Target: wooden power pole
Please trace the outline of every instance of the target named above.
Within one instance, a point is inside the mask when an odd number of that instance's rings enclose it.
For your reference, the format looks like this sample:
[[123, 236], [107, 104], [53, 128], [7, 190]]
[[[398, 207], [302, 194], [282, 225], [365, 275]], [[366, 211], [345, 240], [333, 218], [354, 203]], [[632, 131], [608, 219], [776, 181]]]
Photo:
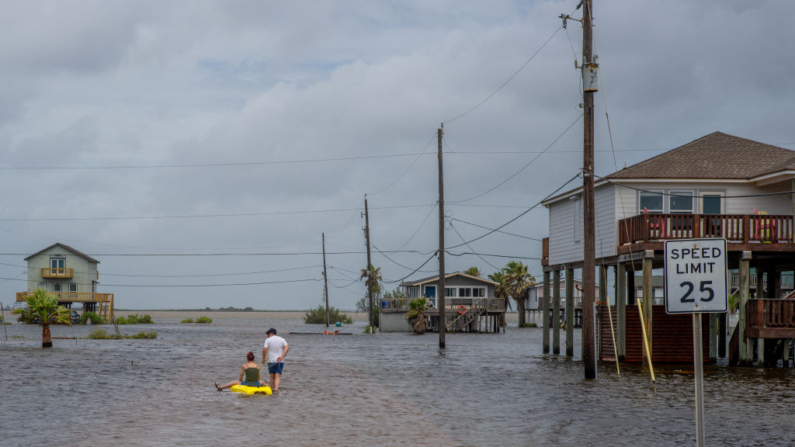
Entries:
[[327, 269], [326, 265], [325, 242], [325, 235], [326, 234], [322, 233], [323, 257], [323, 268], [324, 284], [325, 304], [326, 308], [325, 317], [325, 322], [327, 329], [329, 326], [329, 307], [328, 292]]
[[444, 187], [443, 164], [442, 137], [443, 138], [443, 125], [437, 130], [438, 142], [439, 202], [439, 249], [438, 253], [439, 261], [439, 277], [437, 294], [437, 298], [439, 305], [439, 348], [445, 348], [446, 323], [445, 306], [445, 258], [444, 219]]
[[583, 79], [584, 100], [583, 104], [584, 112], [584, 144], [583, 179], [584, 213], [584, 247], [583, 290], [582, 355], [586, 379], [596, 379], [596, 361], [594, 325], [595, 313], [594, 305], [595, 283], [595, 230], [594, 207], [594, 93], [597, 89], [597, 65], [593, 62], [592, 41], [592, 0], [583, 0], [583, 64], [581, 68]]
[[372, 278], [372, 274], [373, 270], [371, 262], [370, 236], [369, 227], [369, 215], [367, 198], [365, 194], [364, 205], [365, 203], [365, 234], [367, 249], [367, 271], [368, 287], [369, 319], [370, 331], [374, 332], [374, 313], [373, 290], [373, 284], [374, 278]]

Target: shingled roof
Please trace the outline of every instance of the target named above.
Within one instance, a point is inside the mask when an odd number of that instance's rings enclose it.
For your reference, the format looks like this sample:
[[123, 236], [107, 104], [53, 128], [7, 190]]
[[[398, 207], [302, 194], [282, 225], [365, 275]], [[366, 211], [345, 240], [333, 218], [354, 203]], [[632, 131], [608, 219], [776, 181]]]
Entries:
[[608, 179], [749, 179], [762, 175], [789, 169], [795, 169], [795, 151], [790, 150], [726, 134], [721, 132], [715, 132], [677, 148], [639, 163], [607, 176]]
[[43, 249], [23, 259], [26, 261], [52, 248], [56, 247], [60, 247], [73, 253], [91, 262], [95, 263], [99, 263], [99, 261], [67, 245], [59, 243], [54, 244]]

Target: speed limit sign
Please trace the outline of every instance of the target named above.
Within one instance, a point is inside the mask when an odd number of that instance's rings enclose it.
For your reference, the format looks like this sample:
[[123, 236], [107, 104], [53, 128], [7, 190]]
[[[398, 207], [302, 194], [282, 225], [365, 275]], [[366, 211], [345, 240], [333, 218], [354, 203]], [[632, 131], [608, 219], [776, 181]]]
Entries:
[[665, 302], [666, 312], [670, 314], [695, 313], [725, 313], [728, 309], [727, 243], [725, 239], [710, 238], [712, 239], [690, 239], [665, 242]]

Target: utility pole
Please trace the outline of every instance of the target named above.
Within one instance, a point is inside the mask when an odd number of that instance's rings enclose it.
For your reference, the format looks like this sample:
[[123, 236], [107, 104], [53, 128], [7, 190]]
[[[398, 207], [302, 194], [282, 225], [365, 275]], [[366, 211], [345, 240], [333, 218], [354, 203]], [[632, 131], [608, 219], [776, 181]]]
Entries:
[[323, 265], [324, 287], [325, 301], [326, 309], [325, 318], [325, 322], [327, 329], [329, 326], [329, 309], [328, 292], [327, 269], [326, 265], [325, 242], [325, 235], [326, 234], [322, 233], [323, 257]]
[[583, 293], [582, 353], [585, 372], [585, 379], [596, 379], [596, 362], [594, 325], [595, 317], [594, 301], [595, 285], [595, 249], [594, 194], [594, 100], [593, 95], [597, 88], [597, 73], [598, 65], [594, 63], [592, 51], [592, 0], [583, 0], [583, 63], [581, 68], [583, 77], [584, 139], [583, 178], [584, 213], [584, 242]]
[[369, 227], [369, 215], [367, 198], [365, 194], [364, 204], [365, 202], [365, 234], [367, 249], [367, 275], [368, 283], [369, 321], [370, 329], [374, 334], [374, 318], [373, 285], [373, 281], [372, 274], [373, 270], [371, 262], [370, 236]]
[[445, 308], [445, 265], [444, 212], [444, 187], [443, 164], [442, 137], [443, 139], [443, 123], [437, 131], [438, 143], [439, 199], [439, 249], [438, 253], [439, 261], [439, 278], [437, 294], [439, 306], [439, 348], [445, 348], [446, 321]]

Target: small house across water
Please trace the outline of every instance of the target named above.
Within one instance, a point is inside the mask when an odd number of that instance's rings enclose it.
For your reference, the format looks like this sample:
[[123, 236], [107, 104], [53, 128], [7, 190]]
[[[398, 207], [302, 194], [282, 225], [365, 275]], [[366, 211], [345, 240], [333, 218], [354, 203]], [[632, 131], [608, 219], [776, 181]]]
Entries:
[[[488, 279], [476, 277], [460, 272], [445, 275], [445, 322], [447, 331], [485, 332], [496, 332], [505, 324], [505, 299], [495, 298], [495, 287], [497, 283]], [[415, 298], [426, 297], [431, 307], [426, 312], [429, 331], [438, 331], [440, 326], [438, 291], [439, 275], [402, 283], [401, 288], [406, 298], [398, 299], [381, 299], [380, 318], [380, 328], [382, 332], [409, 332], [413, 331], [405, 317], [408, 309], [408, 302]]]

